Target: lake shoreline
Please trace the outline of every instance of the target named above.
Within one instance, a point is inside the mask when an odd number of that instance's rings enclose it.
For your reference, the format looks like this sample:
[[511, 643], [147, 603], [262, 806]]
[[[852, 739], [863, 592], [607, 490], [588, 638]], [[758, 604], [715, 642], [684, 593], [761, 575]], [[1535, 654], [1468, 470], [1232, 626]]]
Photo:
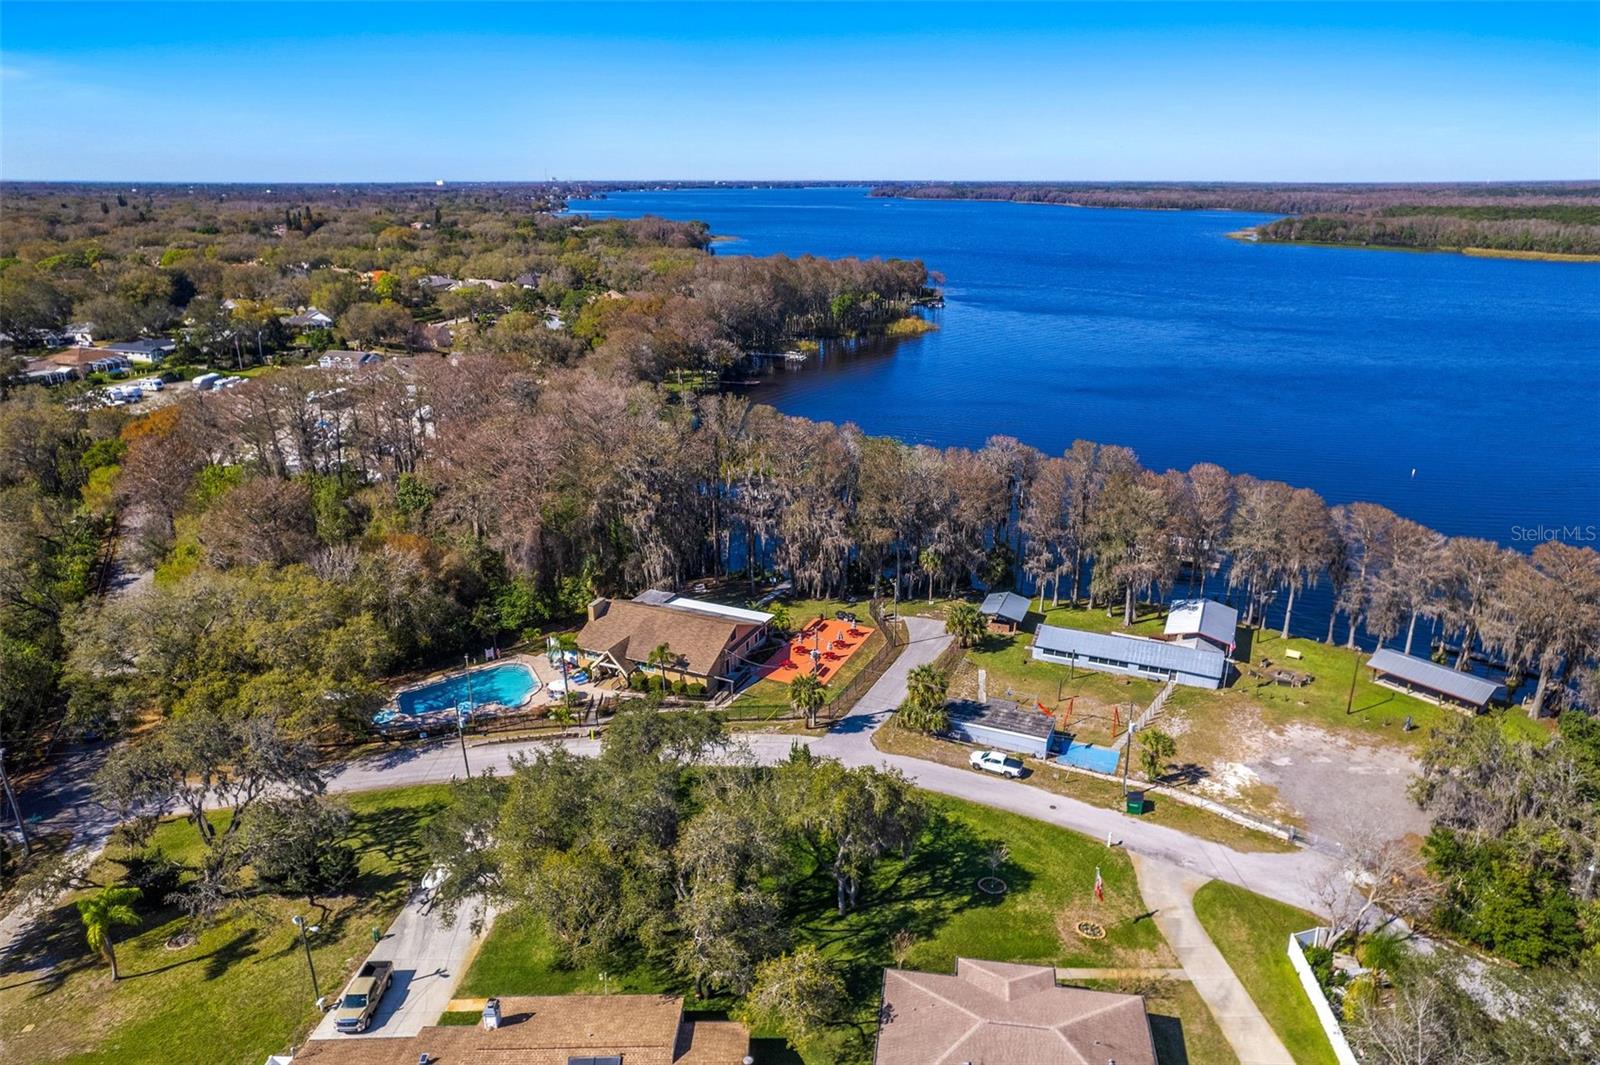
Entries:
[[1355, 250], [1454, 254], [1468, 257], [1531, 261], [1578, 263], [1600, 263], [1600, 255], [1470, 247], [1424, 246], [1413, 247], [1396, 245], [1362, 244], [1320, 241], [1294, 241], [1263, 238], [1258, 230], [1254, 227], [1226, 233], [1228, 238], [1245, 243], [1299, 247], [1319, 247]]

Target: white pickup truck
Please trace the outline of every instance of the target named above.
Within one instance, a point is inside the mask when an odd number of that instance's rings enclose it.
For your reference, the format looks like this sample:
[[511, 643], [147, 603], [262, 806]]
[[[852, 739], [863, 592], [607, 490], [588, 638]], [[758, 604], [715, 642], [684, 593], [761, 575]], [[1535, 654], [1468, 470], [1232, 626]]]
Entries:
[[1020, 758], [993, 750], [973, 752], [969, 758], [969, 765], [976, 770], [996, 773], [1010, 779], [1020, 778], [1024, 770], [1024, 765]]

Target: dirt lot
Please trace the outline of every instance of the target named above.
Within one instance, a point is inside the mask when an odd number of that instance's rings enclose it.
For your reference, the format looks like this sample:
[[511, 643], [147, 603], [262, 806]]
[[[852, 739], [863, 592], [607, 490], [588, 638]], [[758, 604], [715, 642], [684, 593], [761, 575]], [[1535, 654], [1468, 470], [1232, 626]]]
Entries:
[[1177, 739], [1179, 758], [1193, 791], [1336, 840], [1350, 839], [1356, 832], [1377, 829], [1396, 838], [1427, 832], [1428, 820], [1406, 796], [1406, 788], [1417, 767], [1409, 752], [1392, 746], [1375, 745], [1304, 722], [1270, 723], [1260, 708], [1246, 698], [1236, 697], [1165, 714], [1158, 725]]
[[1416, 761], [1405, 751], [1360, 744], [1307, 725], [1296, 724], [1275, 730], [1267, 739], [1267, 748], [1247, 764], [1265, 785], [1275, 788], [1281, 801], [1299, 817], [1311, 832], [1338, 840], [1350, 838], [1356, 831], [1381, 831], [1393, 838], [1427, 834], [1429, 819], [1406, 795], [1407, 784], [1416, 773]]

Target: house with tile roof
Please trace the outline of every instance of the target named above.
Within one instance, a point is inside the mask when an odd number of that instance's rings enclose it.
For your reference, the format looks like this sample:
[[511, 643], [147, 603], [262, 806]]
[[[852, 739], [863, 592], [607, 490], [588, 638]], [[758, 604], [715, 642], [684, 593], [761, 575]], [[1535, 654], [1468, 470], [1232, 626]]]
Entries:
[[1156, 1065], [1154, 1042], [1142, 996], [1057, 986], [1054, 968], [958, 958], [954, 975], [894, 969], [885, 969], [874, 1065], [1108, 1065]]
[[665, 995], [573, 995], [500, 998], [497, 1026], [429, 1026], [413, 1036], [384, 1036], [380, 1030], [364, 1036], [309, 1040], [292, 1058], [293, 1065], [419, 1065], [420, 1061], [444, 1065], [742, 1065], [748, 1061], [750, 1034], [741, 1024], [725, 1021], [696, 1021], [684, 1019], [682, 998]]

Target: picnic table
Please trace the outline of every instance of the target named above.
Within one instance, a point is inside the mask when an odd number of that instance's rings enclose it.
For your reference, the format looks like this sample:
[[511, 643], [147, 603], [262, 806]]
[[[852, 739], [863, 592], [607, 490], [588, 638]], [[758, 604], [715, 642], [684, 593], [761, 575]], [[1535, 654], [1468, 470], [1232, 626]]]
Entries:
[[1313, 677], [1309, 674], [1296, 670], [1280, 667], [1269, 671], [1269, 677], [1276, 684], [1297, 688], [1302, 687], [1310, 683]]

